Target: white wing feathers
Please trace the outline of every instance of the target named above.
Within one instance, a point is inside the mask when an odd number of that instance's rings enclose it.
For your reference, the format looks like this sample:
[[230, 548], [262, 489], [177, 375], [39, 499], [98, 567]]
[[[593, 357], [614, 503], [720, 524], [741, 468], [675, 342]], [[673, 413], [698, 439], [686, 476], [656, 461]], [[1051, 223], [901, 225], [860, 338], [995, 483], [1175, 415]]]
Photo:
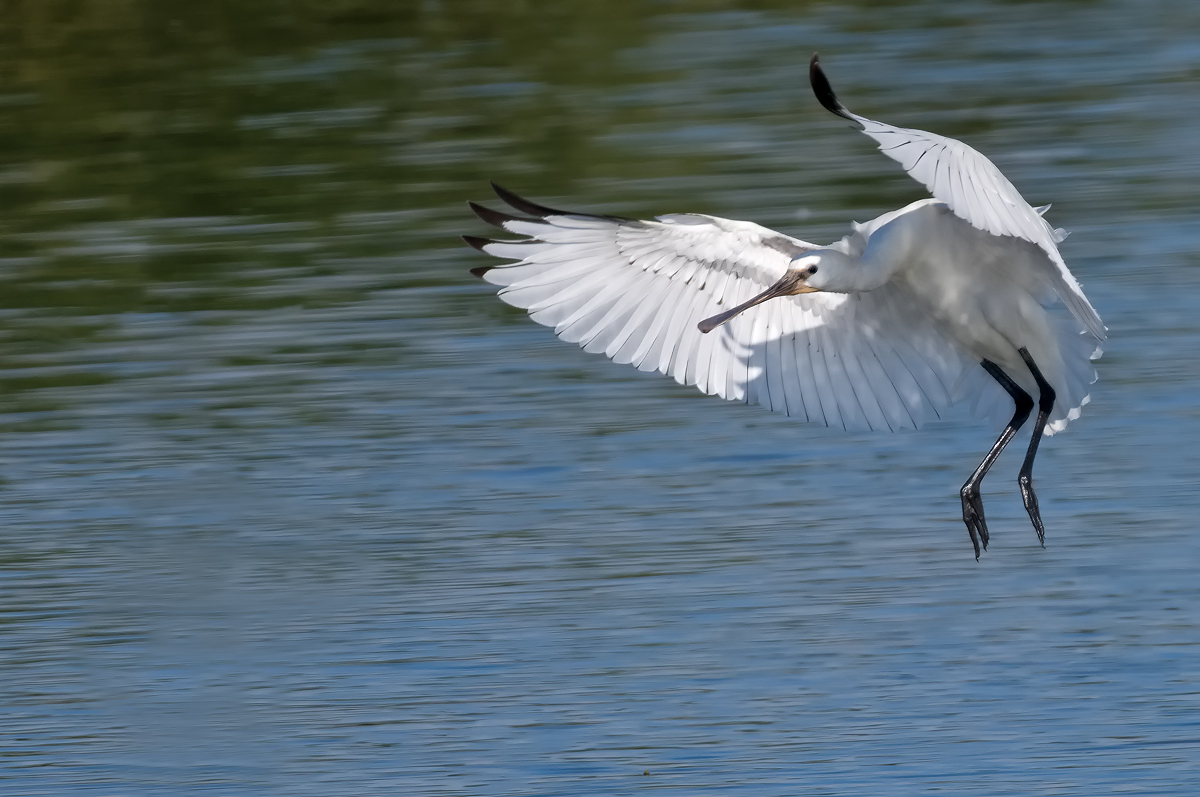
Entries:
[[467, 236], [467, 242], [485, 253], [517, 262], [474, 269], [473, 273], [500, 287], [500, 299], [527, 310], [535, 321], [553, 328], [559, 337], [645, 371], [659, 371], [705, 392], [851, 430], [916, 428], [961, 397], [954, 392], [977, 365], [940, 337], [930, 324], [899, 312], [898, 298], [883, 290], [854, 295], [814, 293], [776, 299], [751, 309], [709, 334], [700, 334], [696, 323], [761, 292], [784, 274], [794, 256], [815, 246], [751, 223], [700, 215], [671, 215], [645, 221], [559, 211], [532, 203], [496, 186], [497, 194], [509, 205], [535, 218], [522, 218], [471, 204], [483, 221], [528, 238], [517, 241], [495, 241]]
[[1051, 227], [1040, 215], [1049, 207], [1036, 209], [1030, 206], [993, 163], [976, 150], [957, 140], [918, 130], [901, 128], [874, 121], [850, 112], [837, 98], [814, 55], [810, 67], [810, 79], [818, 99], [826, 109], [852, 122], [877, 142], [881, 151], [901, 164], [907, 173], [927, 187], [933, 196], [974, 227], [995, 234], [1021, 238], [1037, 245], [1048, 257], [1046, 278], [1072, 314], [1099, 340], [1105, 340], [1103, 323], [1063, 261], [1056, 244], [1065, 237], [1065, 232]]

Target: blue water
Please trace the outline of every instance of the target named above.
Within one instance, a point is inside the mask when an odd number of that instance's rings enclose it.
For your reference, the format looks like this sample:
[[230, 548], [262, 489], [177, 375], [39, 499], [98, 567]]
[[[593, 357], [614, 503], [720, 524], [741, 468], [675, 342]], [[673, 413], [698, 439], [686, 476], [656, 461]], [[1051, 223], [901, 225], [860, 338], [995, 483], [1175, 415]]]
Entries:
[[[0, 695], [0, 793], [7, 795], [620, 795], [656, 791], [750, 795], [1192, 795], [1200, 778], [1200, 313], [1200, 94], [1200, 15], [1191, 3], [1105, 2], [968, 3], [559, 4], [353, 3], [337, 10], [228, 8], [228, 18], [161, 5], [96, 4], [105, 13], [15, 16], [0, 63], [0, 199]], [[487, 198], [490, 177], [550, 204], [637, 215], [689, 210], [750, 219], [819, 242], [922, 195], [920, 186], [810, 99], [804, 69], [816, 49], [847, 104], [874, 118], [962, 137], [994, 158], [1034, 204], [1053, 202], [1052, 222], [1073, 231], [1062, 251], [1111, 331], [1092, 402], [1067, 432], [1044, 441], [1036, 475], [1048, 542], [1040, 549], [1015, 488], [1020, 452], [1003, 456], [984, 485], [992, 547], [976, 564], [961, 520], [957, 489], [997, 433], [960, 415], [911, 434], [848, 435], [707, 397], [560, 343], [466, 272], [487, 261], [455, 238], [485, 232], [462, 203]]]

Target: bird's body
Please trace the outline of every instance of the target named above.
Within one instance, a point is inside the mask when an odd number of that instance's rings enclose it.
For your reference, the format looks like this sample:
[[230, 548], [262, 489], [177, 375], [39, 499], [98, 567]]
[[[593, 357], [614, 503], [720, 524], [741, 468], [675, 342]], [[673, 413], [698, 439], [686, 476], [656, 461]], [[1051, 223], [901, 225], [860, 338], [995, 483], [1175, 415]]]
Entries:
[[1030, 370], [1018, 352], [1025, 347], [1058, 395], [1057, 414], [1052, 414], [1048, 427], [1052, 432], [1066, 427], [1066, 418], [1079, 409], [1095, 374], [1088, 359], [1096, 347], [1079, 334], [1078, 324], [1061, 323], [1045, 304], [1052, 292], [1041, 273], [1044, 256], [1038, 247], [1020, 239], [995, 236], [972, 227], [937, 200], [922, 200], [867, 224], [866, 243], [859, 261], [888, 260], [888, 281], [872, 290], [886, 288], [911, 309], [910, 313], [927, 315], [943, 339], [952, 341], [976, 361], [989, 360], [997, 364], [1026, 391], [1036, 394], [1038, 388]]
[[[962, 490], [964, 518], [977, 553], [989, 541], [978, 488], [989, 467], [1037, 403], [1039, 414], [1019, 484], [1039, 537], [1043, 531], [1030, 475], [1039, 437], [1060, 430], [1078, 415], [1096, 375], [1089, 359], [1098, 355], [1104, 327], [1057, 252], [1063, 233], [1050, 227], [986, 158], [960, 142], [919, 131], [891, 127], [851, 114], [837, 101], [814, 56], [812, 67], [813, 86], [824, 107], [856, 124], [934, 193], [934, 197], [859, 224], [841, 241], [822, 247], [749, 223], [696, 214], [674, 214], [647, 221], [553, 210], [495, 188], [504, 202], [533, 218], [515, 216], [471, 204], [482, 220], [527, 238], [516, 242], [466, 238], [480, 251], [519, 262], [473, 271], [501, 288], [500, 297], [569, 341], [644, 370], [658, 370], [706, 392], [852, 430], [916, 428], [957, 402], [969, 401], [982, 416], [1012, 415], [1002, 435]], [[1072, 316], [1053, 311], [1060, 299]]]

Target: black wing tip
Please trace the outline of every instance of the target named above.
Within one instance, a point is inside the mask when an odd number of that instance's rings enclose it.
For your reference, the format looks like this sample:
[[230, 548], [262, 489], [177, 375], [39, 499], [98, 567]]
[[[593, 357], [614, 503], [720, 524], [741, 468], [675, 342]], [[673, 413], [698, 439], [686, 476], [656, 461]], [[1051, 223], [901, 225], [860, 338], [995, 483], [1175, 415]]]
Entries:
[[558, 215], [574, 215], [568, 212], [555, 209], [527, 200], [504, 188], [492, 180], [490, 183], [493, 190], [502, 201], [517, 210], [541, 218]]
[[486, 253], [485, 246], [495, 242], [493, 240], [477, 236], [467, 235], [463, 235], [462, 238], [467, 244], [478, 251]]
[[505, 229], [504, 222], [517, 221], [532, 221], [530, 220], [486, 207], [472, 201], [468, 201], [468, 206], [476, 216], [486, 223], [493, 226], [501, 229]]
[[[538, 219], [543, 219], [550, 216], [567, 216], [606, 220], [618, 223], [631, 223], [637, 220], [621, 216], [555, 209], [531, 201], [523, 198], [497, 184], [493, 181], [491, 185], [498, 197], [511, 207], [534, 216]], [[531, 219], [525, 219], [518, 217], [508, 217], [511, 219], [521, 221], [531, 221]]]
[[479, 278], [484, 278], [485, 274], [496, 267], [488, 264], [488, 266], [483, 266], [472, 268], [469, 270], [471, 274]]
[[817, 99], [824, 108], [838, 116], [857, 123], [846, 108], [838, 99], [830, 83], [819, 62], [819, 53], [814, 53], [810, 63], [810, 82]]

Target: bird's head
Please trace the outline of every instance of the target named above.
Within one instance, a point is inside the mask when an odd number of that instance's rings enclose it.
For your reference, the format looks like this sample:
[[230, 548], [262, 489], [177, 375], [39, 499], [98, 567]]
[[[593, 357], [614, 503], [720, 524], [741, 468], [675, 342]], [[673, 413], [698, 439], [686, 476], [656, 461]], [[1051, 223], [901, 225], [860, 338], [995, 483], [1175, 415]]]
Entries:
[[[833, 248], [822, 248], [813, 250], [797, 257], [791, 262], [788, 274], [798, 271], [805, 274], [802, 281], [807, 290], [792, 292], [821, 292], [848, 293], [871, 289], [879, 286], [870, 282], [876, 275], [875, 271], [864, 268], [864, 261]], [[886, 277], [885, 270], [878, 273]]]
[[706, 333], [725, 323], [746, 310], [773, 298], [813, 292], [820, 290], [807, 282], [819, 271], [821, 255], [811, 254], [794, 259], [785, 274], [771, 286], [761, 293], [744, 303], [726, 311], [703, 320], [698, 324], [698, 328], [702, 333]]

